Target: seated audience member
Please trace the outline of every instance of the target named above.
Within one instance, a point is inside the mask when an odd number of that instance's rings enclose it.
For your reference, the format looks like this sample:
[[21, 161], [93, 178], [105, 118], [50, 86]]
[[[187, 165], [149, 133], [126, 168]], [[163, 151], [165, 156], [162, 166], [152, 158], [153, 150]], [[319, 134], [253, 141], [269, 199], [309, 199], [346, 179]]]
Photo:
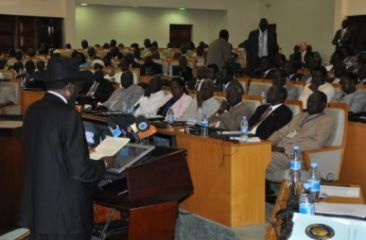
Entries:
[[99, 102], [103, 102], [107, 100], [111, 95], [113, 93], [114, 89], [111, 82], [104, 78], [104, 74], [102, 69], [99, 69], [94, 72], [94, 80], [90, 87], [89, 88], [85, 96], [81, 96], [78, 98], [78, 102], [83, 105], [85, 104], [89, 104], [94, 105]]
[[124, 58], [124, 61], [126, 61], [128, 65], [129, 68], [140, 68], [141, 66], [140, 64], [136, 62], [137, 60], [138, 62], [139, 58], [135, 59], [133, 54], [131, 53], [127, 53]]
[[290, 61], [286, 61], [288, 62], [285, 62], [283, 69], [284, 70], [286, 75], [286, 79], [292, 81], [300, 81], [303, 77], [303, 75], [298, 73], [297, 74], [298, 69], [296, 64]]
[[189, 89], [193, 89], [197, 91], [199, 91], [201, 87], [203, 82], [207, 79], [211, 79], [212, 81], [213, 73], [208, 67], [202, 66], [203, 67], [199, 67], [197, 71], [197, 77], [193, 88], [190, 88], [191, 84], [188, 85]]
[[292, 86], [288, 84], [288, 80], [286, 79], [286, 75], [284, 71], [282, 70], [273, 70], [271, 74], [271, 77], [273, 81], [273, 85], [277, 85], [281, 86], [285, 88], [287, 92], [287, 99], [293, 100], [297, 100], [299, 96], [299, 92], [297, 88]]
[[312, 74], [312, 78], [310, 83], [306, 84], [299, 98], [303, 103], [303, 108], [307, 110], [307, 100], [312, 93], [316, 91], [320, 91], [326, 94], [328, 103], [332, 99], [335, 93], [335, 89], [333, 87], [330, 83], [326, 82], [327, 77], [327, 73], [326, 69], [322, 66], [321, 66], [314, 68], [311, 73]]
[[207, 68], [210, 72], [209, 71], [210, 75], [208, 77], [210, 80], [211, 78], [214, 83], [216, 87], [215, 89], [219, 88], [218, 87], [218, 85], [222, 85], [223, 84], [219, 81], [218, 76], [220, 71], [219, 67], [215, 64], [211, 64], [207, 65]]
[[150, 49], [151, 53], [151, 57], [154, 59], [160, 59], [160, 54], [158, 50], [158, 44], [155, 40], [151, 45]]
[[357, 74], [358, 80], [358, 82], [362, 84], [366, 84], [366, 64], [362, 65], [361, 65], [358, 70]]
[[242, 116], [248, 116], [249, 112], [248, 108], [242, 101], [242, 96], [244, 93], [241, 84], [232, 84], [227, 88], [226, 93], [226, 100], [222, 101], [221, 106], [217, 112], [212, 116], [210, 117], [209, 121], [211, 126], [214, 126], [223, 129], [232, 131], [240, 129], [240, 124]]
[[188, 95], [186, 90], [185, 87], [185, 82], [180, 78], [173, 78], [170, 83], [171, 93], [167, 94], [164, 98], [162, 102], [163, 102], [163, 104], [159, 109], [157, 114], [163, 116], [165, 116], [169, 108], [172, 108], [175, 118], [180, 118], [184, 113], [186, 111], [192, 100], [192, 97]]
[[254, 73], [253, 77], [258, 78], [262, 78], [266, 79], [270, 78], [271, 71], [273, 67], [273, 66], [269, 57], [262, 57], [260, 60], [260, 64], [258, 68], [255, 71], [254, 69]]
[[271, 135], [268, 140], [272, 141], [272, 159], [266, 170], [266, 179], [273, 181], [280, 181], [283, 179], [278, 179], [276, 172], [288, 169], [291, 154], [293, 145], [296, 144], [300, 146], [301, 151], [318, 149], [324, 145], [327, 139], [331, 136], [333, 124], [332, 118], [323, 112], [327, 104], [327, 96], [322, 92], [316, 91], [311, 94], [307, 100], [307, 112], [301, 113], [295, 116], [290, 123], [285, 126]]
[[[115, 73], [113, 78], [115, 82], [118, 82], [120, 79], [122, 74], [125, 72], [130, 70], [129, 67], [129, 65], [127, 61], [125, 60], [127, 59], [122, 59], [120, 65], [121, 72], [119, 72]], [[138, 84], [138, 78], [136, 73], [132, 71], [131, 71], [133, 75], [133, 84]]]
[[28, 60], [25, 64], [25, 73], [22, 74], [18, 76], [23, 82], [23, 86], [27, 88], [31, 88], [44, 89], [45, 87], [44, 82], [38, 78], [38, 76], [35, 72], [36, 67], [34, 62], [32, 60]]
[[203, 113], [206, 114], [206, 117], [209, 118], [214, 114], [215, 114], [220, 107], [221, 106], [221, 102], [217, 99], [214, 96], [215, 85], [214, 84], [212, 80], [208, 79], [206, 79], [202, 84], [200, 89], [197, 93], [197, 96], [194, 98], [184, 114], [183, 115], [179, 120], [188, 121], [186, 120], [191, 120], [195, 119], [198, 122], [201, 118]]
[[349, 107], [349, 111], [352, 115], [353, 114], [366, 111], [366, 92], [360, 89], [356, 89], [357, 79], [356, 75], [353, 73], [349, 72], [347, 73], [341, 77], [340, 83], [341, 87], [341, 91], [338, 91], [334, 96], [332, 100], [332, 101], [346, 103]]
[[140, 71], [141, 75], [155, 75], [162, 74], [162, 68], [161, 64], [156, 64], [158, 63], [153, 62], [153, 60], [151, 56], [147, 56], [143, 65], [141, 65]]
[[119, 111], [123, 110], [123, 108], [124, 104], [128, 104], [130, 107], [135, 105], [136, 102], [140, 99], [144, 92], [143, 88], [137, 85], [133, 85], [133, 75], [131, 71], [127, 71], [122, 74], [121, 79], [121, 85], [122, 87], [115, 90], [114, 91], [107, 101], [103, 103], [98, 105], [105, 107], [109, 110], [112, 111]]
[[301, 56], [300, 47], [299, 45], [295, 45], [293, 49], [293, 53], [291, 54], [289, 58], [290, 62], [294, 63], [296, 67], [297, 68], [298, 68], [302, 67], [302, 63], [301, 61], [302, 57]]
[[135, 105], [136, 110], [134, 114], [135, 116], [144, 115], [156, 115], [159, 108], [162, 104], [165, 94], [163, 90], [162, 89], [162, 81], [160, 77], [156, 76], [152, 77], [146, 89], [145, 88], [144, 96], [141, 97]]
[[89, 46], [88, 41], [84, 39], [84, 40], [81, 41], [81, 45], [82, 49], [87, 49]]
[[284, 103], [287, 97], [287, 93], [285, 88], [281, 86], [277, 85], [272, 85], [267, 92], [266, 98], [268, 103], [262, 105], [257, 108], [254, 113], [249, 120], [249, 132], [256, 135], [261, 139], [267, 139], [274, 132], [278, 130], [291, 121], [292, 117], [292, 112]]
[[339, 83], [342, 76], [347, 73], [346, 67], [344, 63], [342, 62], [340, 63], [339, 63], [335, 65], [334, 66], [334, 77], [332, 78], [328, 78], [328, 82], [333, 83]]
[[173, 66], [173, 75], [175, 76], [179, 76], [183, 78], [185, 82], [191, 82], [193, 78], [192, 68], [189, 67], [187, 58], [185, 56], [181, 56], [179, 59], [179, 65], [177, 66]]
[[38, 60], [36, 63], [36, 67], [38, 72], [42, 72], [45, 71], [45, 62], [42, 60]]

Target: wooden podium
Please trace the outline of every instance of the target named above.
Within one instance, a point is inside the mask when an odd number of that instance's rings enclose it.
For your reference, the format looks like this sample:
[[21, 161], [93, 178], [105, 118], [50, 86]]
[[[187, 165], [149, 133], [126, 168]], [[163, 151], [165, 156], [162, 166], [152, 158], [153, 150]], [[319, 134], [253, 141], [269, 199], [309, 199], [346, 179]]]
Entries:
[[[193, 191], [193, 186], [185, 156], [185, 151], [176, 149], [157, 147], [152, 152], [152, 156], [147, 160], [127, 169], [125, 178], [117, 181], [104, 189], [96, 189], [94, 193], [94, 202], [100, 205], [120, 210], [122, 214], [126, 219], [128, 223], [128, 240], [169, 240], [174, 239], [175, 232], [175, 228], [178, 206], [178, 202], [190, 195]], [[128, 191], [124, 194], [120, 194], [124, 189]]]

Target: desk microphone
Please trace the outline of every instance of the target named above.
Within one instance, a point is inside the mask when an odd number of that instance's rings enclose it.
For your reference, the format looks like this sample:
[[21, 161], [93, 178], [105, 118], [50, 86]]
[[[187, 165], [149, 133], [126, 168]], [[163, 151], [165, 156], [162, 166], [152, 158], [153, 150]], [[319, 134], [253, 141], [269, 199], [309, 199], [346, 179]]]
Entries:
[[157, 128], [149, 123], [147, 119], [143, 116], [138, 116], [136, 119], [136, 124], [138, 131], [137, 136], [138, 134], [139, 139], [144, 139], [149, 137], [153, 135], [157, 132]]

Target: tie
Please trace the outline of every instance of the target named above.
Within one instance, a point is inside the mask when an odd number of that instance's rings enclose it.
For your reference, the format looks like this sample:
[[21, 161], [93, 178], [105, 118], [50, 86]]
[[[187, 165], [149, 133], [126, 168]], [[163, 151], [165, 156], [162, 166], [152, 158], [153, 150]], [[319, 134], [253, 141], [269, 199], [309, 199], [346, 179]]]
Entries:
[[96, 90], [99, 85], [99, 84], [98, 82], [94, 82], [92, 86], [90, 88], [87, 94], [87, 96], [92, 97], [94, 96]]
[[257, 123], [252, 126], [250, 130], [251, 130], [258, 126], [270, 115], [272, 111], [272, 107], [270, 105], [268, 108], [262, 115]]

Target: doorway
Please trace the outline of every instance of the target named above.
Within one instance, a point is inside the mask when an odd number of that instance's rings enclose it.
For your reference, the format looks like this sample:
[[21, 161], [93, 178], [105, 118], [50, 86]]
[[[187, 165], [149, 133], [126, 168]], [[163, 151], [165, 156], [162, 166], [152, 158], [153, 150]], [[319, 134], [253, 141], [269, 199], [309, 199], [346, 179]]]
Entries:
[[193, 25], [183, 24], [170, 24], [170, 32], [169, 37], [170, 35], [169, 42], [173, 44], [173, 47], [178, 48], [180, 48], [184, 43], [191, 42], [192, 40], [192, 29]]

